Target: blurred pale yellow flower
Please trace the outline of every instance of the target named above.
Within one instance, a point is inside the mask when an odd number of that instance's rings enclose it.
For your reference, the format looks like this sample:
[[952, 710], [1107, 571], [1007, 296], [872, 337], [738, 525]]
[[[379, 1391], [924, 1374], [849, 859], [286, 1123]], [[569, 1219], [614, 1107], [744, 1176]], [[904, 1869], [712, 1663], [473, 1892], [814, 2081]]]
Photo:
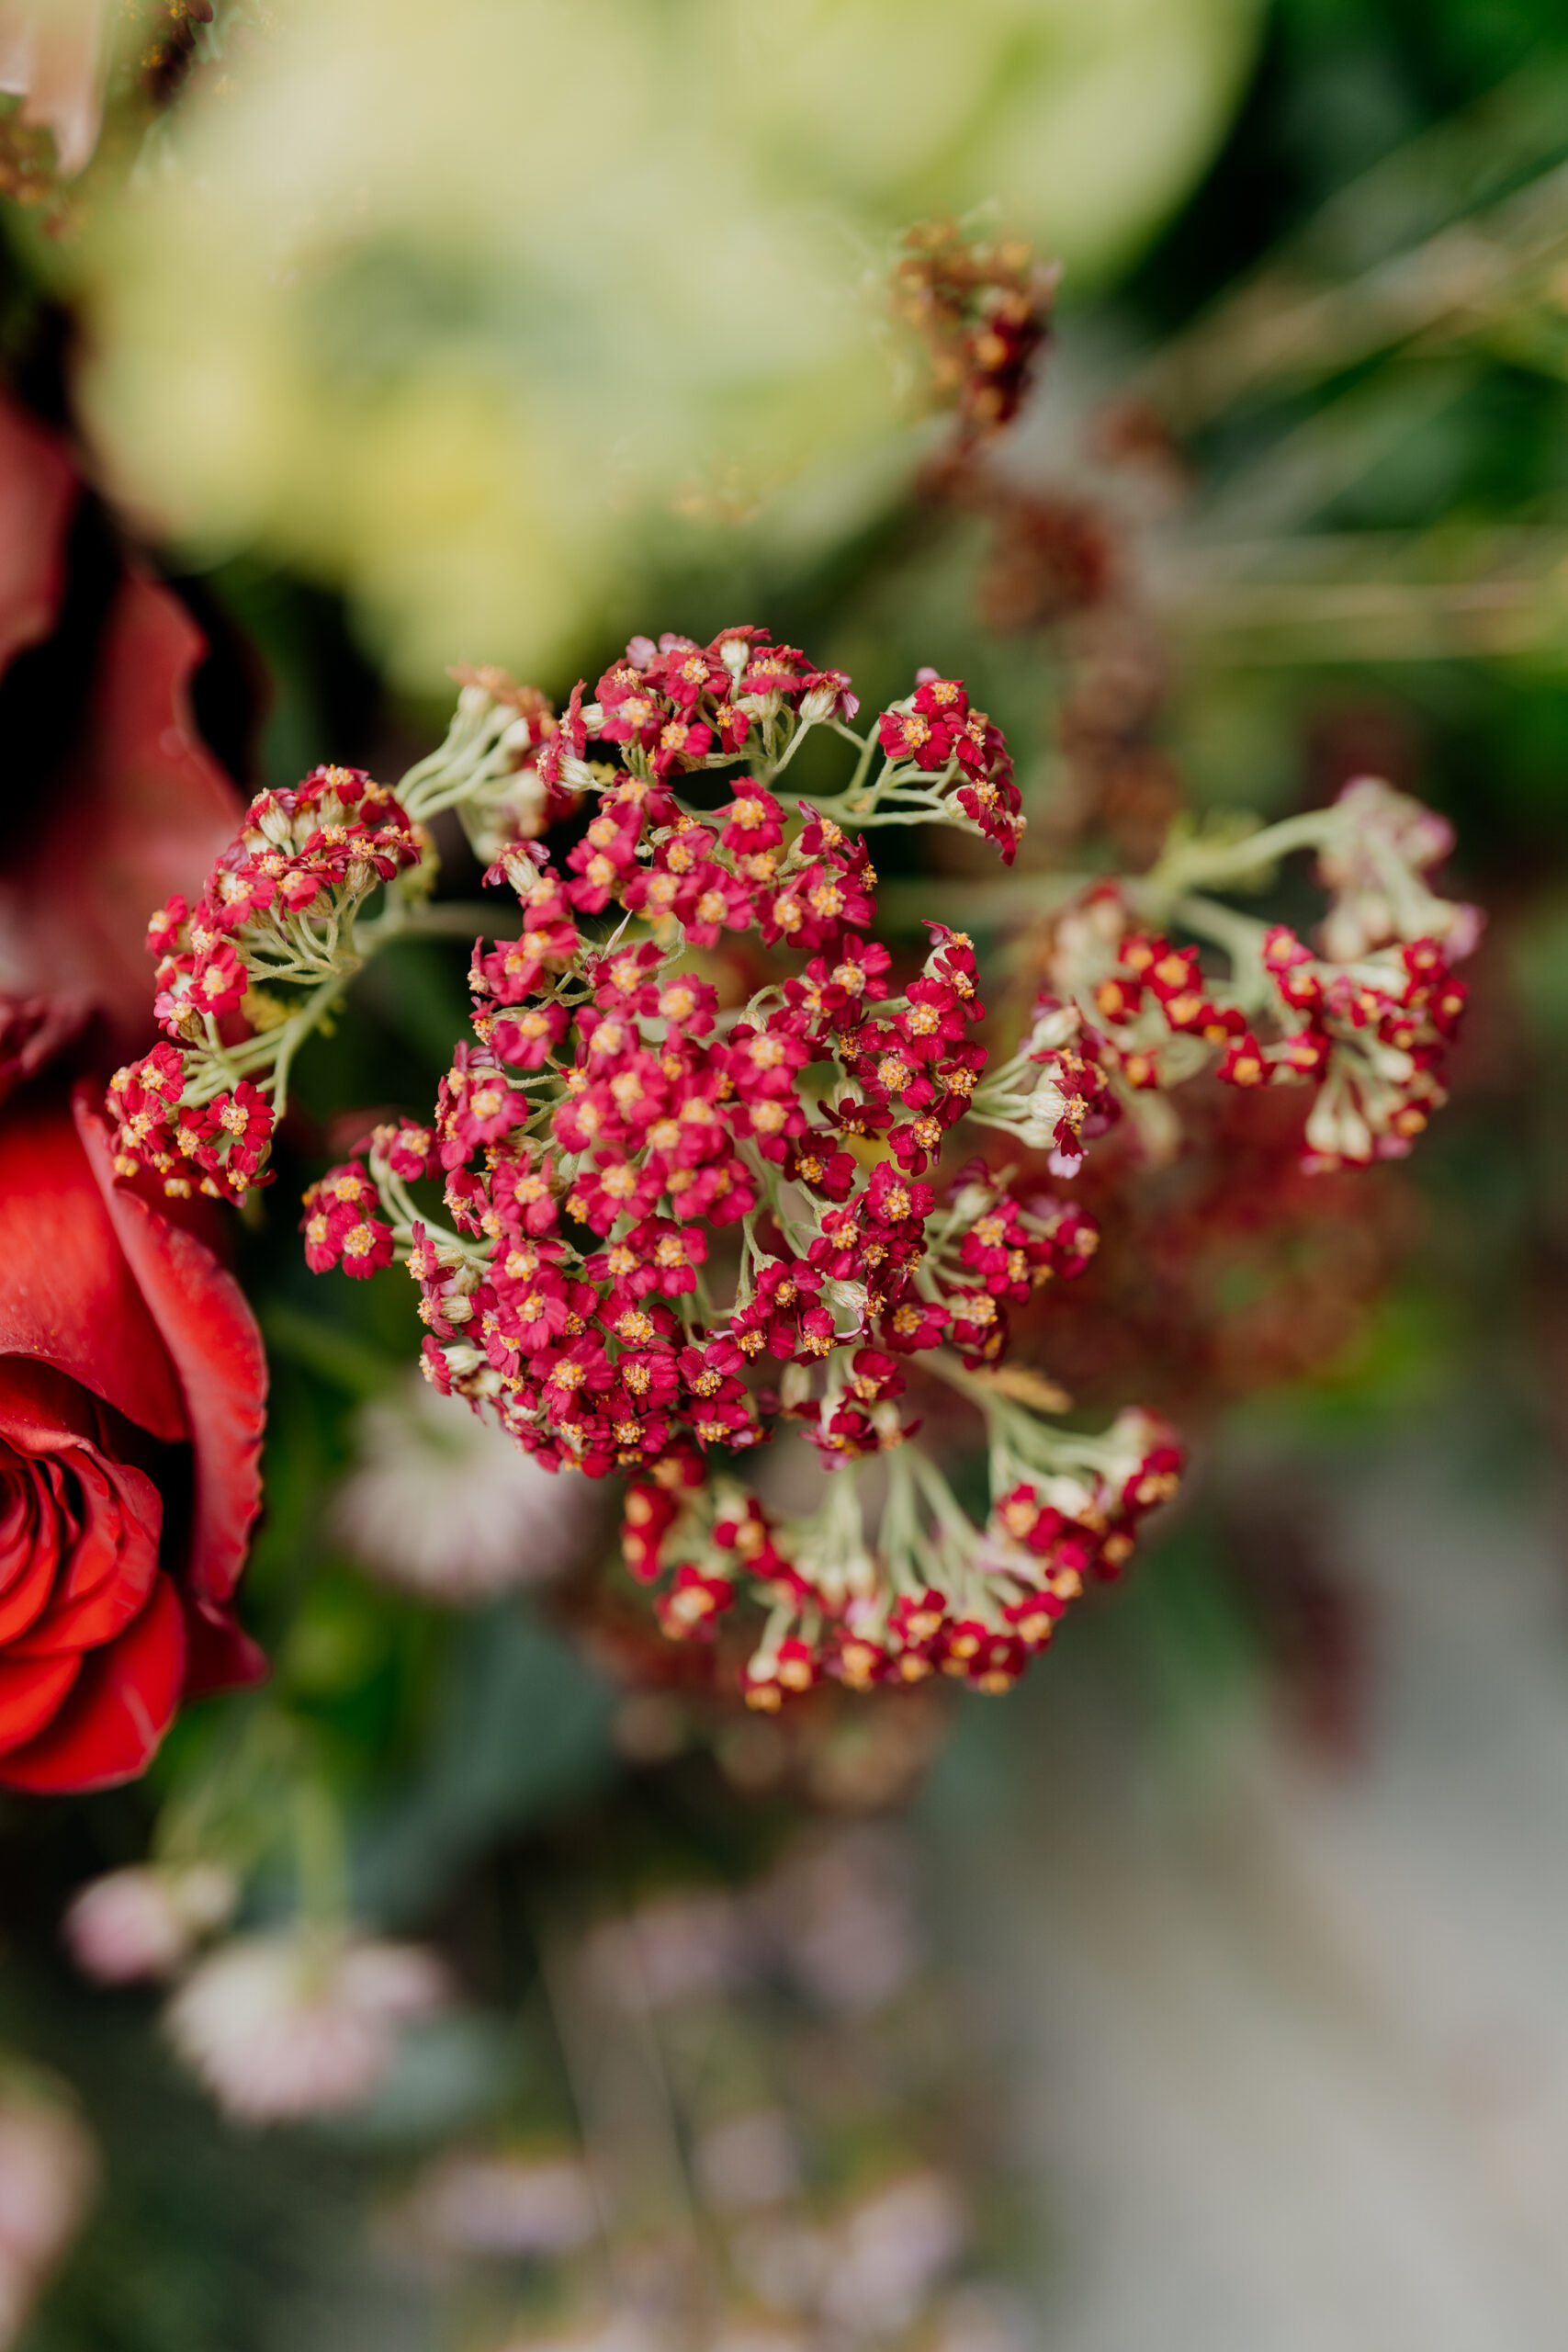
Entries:
[[251, 544], [346, 588], [363, 628], [405, 683], [429, 685], [453, 658], [502, 660], [540, 673], [563, 662], [636, 567], [654, 521], [700, 553], [716, 531], [740, 527], [809, 548], [862, 517], [909, 455], [883, 329], [890, 237], [915, 216], [985, 204], [1083, 274], [1112, 267], [1184, 191], [1221, 130], [1250, 50], [1258, 0], [299, 0], [275, 8], [266, 44], [183, 107], [164, 153], [70, 257], [90, 315], [86, 407], [122, 498], [202, 556]]

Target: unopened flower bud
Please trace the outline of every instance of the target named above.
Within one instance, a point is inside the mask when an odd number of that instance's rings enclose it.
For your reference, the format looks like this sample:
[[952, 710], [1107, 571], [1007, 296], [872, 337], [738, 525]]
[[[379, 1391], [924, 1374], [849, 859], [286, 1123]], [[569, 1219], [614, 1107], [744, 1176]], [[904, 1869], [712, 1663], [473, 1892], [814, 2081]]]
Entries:
[[1082, 1027], [1082, 1015], [1077, 1004], [1070, 1001], [1042, 1008], [1035, 1019], [1026, 1050], [1032, 1056], [1049, 1051], [1058, 1050], [1071, 1042]]
[[1372, 1136], [1366, 1122], [1353, 1102], [1348, 1089], [1329, 1084], [1321, 1089], [1306, 1124], [1303, 1136], [1310, 1151], [1323, 1156], [1359, 1163], [1370, 1161], [1373, 1155]]
[[1048, 1074], [1043, 1074], [1029, 1098], [1028, 1113], [1019, 1130], [1021, 1138], [1029, 1148], [1043, 1149], [1052, 1145], [1058, 1126], [1067, 1110], [1067, 1097]]

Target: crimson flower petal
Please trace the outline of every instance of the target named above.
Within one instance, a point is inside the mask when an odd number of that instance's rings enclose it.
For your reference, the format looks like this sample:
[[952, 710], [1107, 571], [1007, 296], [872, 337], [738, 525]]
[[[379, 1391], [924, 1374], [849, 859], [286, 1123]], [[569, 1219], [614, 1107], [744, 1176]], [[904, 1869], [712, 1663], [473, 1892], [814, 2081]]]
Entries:
[[178, 1442], [191, 1436], [182, 1385], [150, 1306], [130, 1265], [67, 1106], [28, 1100], [0, 1112], [0, 1354], [36, 1358], [65, 1374], [161, 1440]]
[[205, 647], [200, 631], [170, 591], [133, 573], [121, 581], [106, 623], [85, 736], [73, 759], [50, 787], [58, 813], [30, 847], [0, 875], [0, 978], [24, 996], [85, 991], [101, 1006], [121, 1051], [141, 1048], [152, 1034], [152, 969], [144, 949], [147, 913], [177, 891], [197, 896], [206, 872], [232, 834], [241, 805], [234, 786], [201, 743], [188, 712], [186, 685]]
[[[73, 1687], [38, 1736], [0, 1755], [0, 1786], [42, 1793], [77, 1792], [109, 1786], [137, 1776], [146, 1766], [173, 1717], [185, 1679], [186, 1645], [180, 1603], [171, 1579], [159, 1573], [147, 1604], [118, 1639], [82, 1657]], [[6, 1686], [0, 1681], [0, 1711], [5, 1706]], [[57, 1668], [61, 1662], [50, 1660], [38, 1663]]]
[[207, 1689], [256, 1678], [265, 1669], [262, 1654], [237, 1634], [227, 1608], [242, 1566], [261, 1497], [260, 1446], [265, 1419], [266, 1366], [261, 1334], [239, 1285], [201, 1241], [114, 1180], [108, 1129], [92, 1108], [92, 1088], [83, 1085], [75, 1096], [76, 1126], [126, 1259], [156, 1322], [185, 1392], [196, 1470], [189, 1589], [192, 1602], [210, 1631], [193, 1628], [193, 1688]]
[[83, 1653], [74, 1650], [59, 1657], [19, 1658], [9, 1653], [0, 1656], [0, 1783], [6, 1782], [6, 1755], [30, 1741], [53, 1719], [82, 1671]]
[[0, 1654], [36, 1623], [50, 1599], [60, 1559], [60, 1531], [36, 1480], [7, 1480], [9, 1491], [0, 1510]]
[[17, 653], [46, 638], [54, 628], [65, 585], [65, 532], [79, 484], [65, 444], [8, 402], [0, 400], [0, 673]]

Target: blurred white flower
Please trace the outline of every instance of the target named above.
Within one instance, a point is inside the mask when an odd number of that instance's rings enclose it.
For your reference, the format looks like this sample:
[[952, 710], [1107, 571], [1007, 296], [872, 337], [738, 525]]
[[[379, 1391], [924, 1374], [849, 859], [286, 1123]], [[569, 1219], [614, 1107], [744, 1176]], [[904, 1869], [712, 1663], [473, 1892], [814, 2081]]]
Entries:
[[582, 2164], [570, 2160], [528, 2160], [502, 2155], [455, 2153], [439, 2158], [417, 2184], [412, 2204], [415, 2228], [445, 2253], [514, 2257], [570, 2252], [590, 2241], [598, 2229], [598, 2207], [590, 2177]]
[[742, 1908], [723, 1894], [687, 1893], [649, 1901], [627, 1917], [604, 1923], [588, 1937], [584, 1955], [589, 1976], [602, 1997], [632, 2015], [642, 2015], [680, 2001], [724, 1994], [750, 1974], [754, 1957], [753, 1939]]
[[739, 2211], [776, 2203], [793, 2195], [799, 2185], [799, 2165], [794, 2136], [784, 2117], [775, 2109], [763, 2109], [737, 2117], [706, 2132], [697, 2142], [693, 2154], [696, 2183], [706, 2203], [718, 2211]]
[[552, 1577], [578, 1558], [592, 1538], [597, 1503], [584, 1479], [545, 1470], [498, 1429], [478, 1418], [461, 1399], [443, 1397], [416, 1374], [395, 1396], [376, 1400], [361, 1410], [355, 1430], [359, 1465], [341, 1486], [333, 1512], [336, 1532], [355, 1558], [377, 1576], [437, 1601], [469, 1604]]
[[1108, 266], [1147, 235], [1212, 152], [1250, 55], [1260, 0], [675, 0], [658, 10], [621, 0], [278, 0], [268, 38], [225, 89], [191, 92], [172, 123], [163, 163], [108, 209], [85, 246], [51, 258], [79, 278], [88, 309], [86, 404], [121, 499], [206, 556], [250, 543], [340, 585], [401, 680], [430, 689], [455, 657], [553, 673], [646, 557], [652, 526], [685, 560], [740, 524], [794, 552], [852, 529], [908, 462], [882, 338], [886, 245], [915, 217], [987, 203], [1080, 271]]
[[230, 1918], [240, 1891], [233, 1872], [219, 1863], [199, 1863], [181, 1868], [149, 1866], [121, 1869], [87, 1883], [73, 1897], [62, 1921], [64, 1939], [77, 1966], [102, 1984], [117, 1984], [171, 1975], [202, 1938]]
[[863, 2203], [837, 2231], [821, 2303], [823, 2315], [839, 2325], [862, 2334], [890, 2335], [908, 2325], [922, 2309], [931, 2288], [963, 2248], [965, 2234], [962, 2207], [953, 2186], [935, 2174], [924, 2173], [897, 2182]]
[[167, 2030], [178, 2052], [233, 2120], [260, 2125], [348, 2110], [363, 2103], [383, 2079], [395, 2055], [398, 2028], [442, 2007], [449, 1992], [446, 1971], [434, 1955], [420, 1947], [344, 1939], [303, 1930], [235, 1939], [198, 1963], [164, 2012]]
[[0, 2091], [0, 2351], [16, 2342], [28, 2311], [41, 2285], [79, 2227], [96, 2187], [98, 2166], [96, 2144], [85, 2127], [64, 2105]]
[[828, 2008], [851, 2015], [868, 2014], [894, 1996], [911, 1976], [920, 1960], [910, 1901], [910, 1865], [906, 1845], [896, 1834], [874, 1826], [862, 1826], [807, 1842], [787, 1858], [763, 1893], [763, 1907], [804, 1987]]
[[678, 2352], [669, 2336], [651, 2322], [634, 2312], [620, 2312], [583, 2331], [564, 2335], [553, 2330], [548, 2335], [531, 2335], [509, 2336], [502, 2352]]
[[59, 173], [67, 177], [77, 175], [90, 159], [98, 140], [103, 107], [105, 0], [0, 0], [0, 92], [22, 96], [21, 121], [51, 130]]

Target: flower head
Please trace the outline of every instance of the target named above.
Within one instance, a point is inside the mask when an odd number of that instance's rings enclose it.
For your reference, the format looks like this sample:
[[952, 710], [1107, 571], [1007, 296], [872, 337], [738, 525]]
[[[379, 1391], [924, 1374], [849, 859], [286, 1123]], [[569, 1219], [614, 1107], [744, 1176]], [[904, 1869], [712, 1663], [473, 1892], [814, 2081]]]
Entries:
[[447, 1999], [446, 1975], [435, 1957], [420, 1947], [338, 1938], [304, 1930], [235, 1939], [197, 1964], [168, 2005], [164, 2023], [175, 2048], [232, 2120], [253, 2125], [275, 2124], [353, 2109], [371, 2095], [392, 2065], [399, 2029], [433, 2012]]

